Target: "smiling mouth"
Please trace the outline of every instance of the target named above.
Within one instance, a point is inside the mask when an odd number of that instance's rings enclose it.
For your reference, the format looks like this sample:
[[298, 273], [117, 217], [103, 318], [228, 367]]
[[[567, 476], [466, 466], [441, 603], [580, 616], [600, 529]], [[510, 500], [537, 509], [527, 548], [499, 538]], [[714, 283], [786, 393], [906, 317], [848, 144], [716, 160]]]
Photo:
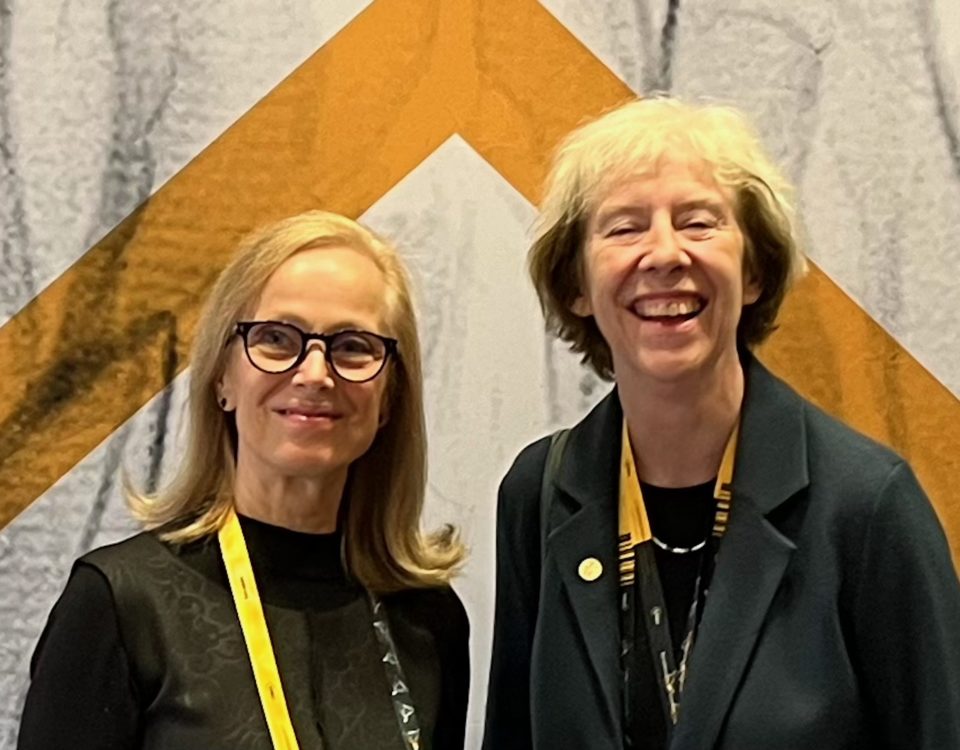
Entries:
[[652, 299], [640, 300], [633, 304], [632, 310], [641, 320], [648, 321], [671, 323], [672, 322], [678, 323], [693, 319], [703, 312], [707, 305], [707, 301], [699, 296], [680, 299]]
[[280, 409], [275, 412], [284, 417], [290, 417], [295, 419], [308, 420], [326, 419], [331, 420], [337, 419], [340, 415], [329, 412], [314, 412], [292, 409]]

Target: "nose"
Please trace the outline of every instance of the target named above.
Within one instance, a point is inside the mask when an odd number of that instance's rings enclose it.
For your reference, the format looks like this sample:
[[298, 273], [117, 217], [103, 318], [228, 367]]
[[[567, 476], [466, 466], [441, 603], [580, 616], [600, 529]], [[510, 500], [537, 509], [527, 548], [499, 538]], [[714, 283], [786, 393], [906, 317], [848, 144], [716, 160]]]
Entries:
[[294, 376], [294, 383], [305, 385], [315, 385], [328, 388], [334, 386], [333, 373], [325, 357], [325, 353], [320, 342], [311, 342], [304, 359], [296, 368]]
[[643, 243], [643, 252], [637, 263], [639, 270], [656, 272], [667, 274], [679, 268], [684, 268], [690, 265], [690, 259], [684, 249], [682, 235], [674, 228], [672, 217], [668, 214], [657, 214], [651, 223]]

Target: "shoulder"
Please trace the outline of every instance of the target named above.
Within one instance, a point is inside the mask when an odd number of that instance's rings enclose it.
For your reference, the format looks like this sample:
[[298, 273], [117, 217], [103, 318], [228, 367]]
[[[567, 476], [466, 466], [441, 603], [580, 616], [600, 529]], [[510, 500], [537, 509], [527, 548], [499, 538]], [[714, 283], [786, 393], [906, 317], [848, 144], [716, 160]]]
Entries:
[[[774, 422], [782, 415], [782, 424], [797, 425], [802, 432], [802, 447], [807, 490], [805, 494], [814, 519], [836, 539], [842, 539], [854, 566], [880, 541], [889, 551], [903, 543], [916, 548], [917, 541], [946, 548], [942, 529], [931, 504], [908, 463], [893, 450], [850, 427], [798, 394], [786, 384], [768, 373], [764, 376], [769, 379], [766, 397], [778, 406], [766, 414]], [[784, 457], [779, 469], [791, 463], [789, 457]], [[777, 440], [772, 433], [767, 433], [771, 443]]]
[[887, 482], [892, 473], [905, 464], [905, 460], [890, 448], [857, 431], [801, 397], [807, 431], [807, 439], [809, 462], [812, 472], [829, 472], [837, 482], [846, 486], [853, 484], [874, 488]]
[[386, 595], [382, 599], [394, 618], [431, 631], [438, 640], [446, 642], [467, 642], [470, 630], [468, 615], [460, 598], [452, 587], [443, 587], [408, 589]]
[[70, 651], [76, 651], [77, 643], [95, 643], [102, 649], [104, 642], [118, 642], [116, 605], [112, 587], [104, 574], [95, 567], [87, 564], [81, 559], [75, 563], [63, 590], [51, 611], [31, 661], [32, 675], [53, 653], [56, 663], [68, 663]]
[[118, 566], [122, 566], [133, 560], [158, 553], [164, 549], [163, 543], [151, 532], [141, 532], [133, 536], [117, 542], [94, 549], [79, 558], [78, 563], [82, 563], [106, 572]]
[[547, 455], [551, 441], [551, 435], [547, 435], [524, 447], [515, 459], [502, 480], [500, 488], [501, 495], [525, 497], [538, 497], [540, 490], [540, 486]]
[[808, 482], [812, 490], [818, 492], [834, 491], [848, 497], [866, 493], [873, 495], [887, 480], [891, 473], [905, 462], [893, 450], [860, 433], [799, 394], [788, 384], [768, 371], [759, 361], [753, 359], [748, 362], [748, 384], [744, 408], [742, 443], [745, 457], [760, 464], [759, 469], [766, 474], [779, 471], [779, 481]]
[[838, 523], [837, 531], [857, 540], [860, 548], [880, 529], [892, 527], [893, 532], [909, 538], [929, 539], [931, 534], [940, 538], [943, 533], [930, 502], [907, 461], [891, 449], [862, 434], [808, 402], [804, 402], [808, 439], [808, 460], [811, 496], [829, 501]]
[[97, 567], [87, 564], [82, 557], [74, 565], [61, 595], [51, 613], [51, 621], [63, 617], [72, 620], [77, 619], [97, 621], [114, 616], [115, 606], [113, 591], [108, 578]]
[[220, 562], [217, 545], [207, 538], [181, 545], [167, 543], [161, 540], [155, 532], [146, 531], [121, 541], [92, 550], [78, 559], [77, 566], [86, 566], [99, 572], [106, 581], [121, 612], [138, 612], [142, 615], [149, 609], [161, 611], [167, 602], [187, 592], [197, 594], [210, 591], [209, 586], [224, 587], [225, 583], [221, 581]]
[[383, 599], [390, 608], [427, 619], [437, 616], [466, 622], [467, 617], [465, 608], [460, 598], [453, 588], [449, 586], [440, 586], [427, 588], [412, 588], [384, 595]]
[[[810, 479], [810, 495], [833, 509], [837, 532], [856, 541], [855, 548], [862, 550], [871, 538], [888, 538], [888, 532], [914, 543], [918, 540], [944, 542], [944, 533], [931, 503], [907, 461], [891, 449], [860, 433], [805, 400], [804, 407], [807, 429], [807, 455]], [[897, 546], [897, 540], [893, 540], [890, 550]]]

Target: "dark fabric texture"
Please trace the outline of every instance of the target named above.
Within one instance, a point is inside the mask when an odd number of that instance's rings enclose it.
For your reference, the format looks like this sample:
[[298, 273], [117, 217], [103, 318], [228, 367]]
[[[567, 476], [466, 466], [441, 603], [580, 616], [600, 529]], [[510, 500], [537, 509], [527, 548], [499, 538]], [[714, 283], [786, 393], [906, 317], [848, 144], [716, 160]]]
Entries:
[[[689, 549], [708, 538], [711, 532], [716, 504], [713, 496], [714, 482], [691, 487], [677, 488], [662, 488], [642, 483], [644, 503], [653, 534], [669, 546]], [[687, 631], [687, 620], [695, 589], [696, 580], [703, 564], [705, 574], [709, 574], [709, 566], [704, 565], [703, 556], [708, 549], [686, 554], [678, 554], [655, 547], [654, 554], [666, 605], [675, 657], [679, 662], [682, 643]], [[700, 586], [707, 586], [710, 581], [704, 580]]]
[[[747, 380], [729, 529], [721, 542], [671, 750], [835, 750], [911, 748], [931, 750], [960, 747], [960, 588], [943, 529], [907, 464], [892, 452], [849, 429], [804, 400], [750, 357], [745, 363]], [[617, 487], [621, 410], [615, 391], [571, 431], [547, 520], [549, 524], [542, 561], [540, 554], [540, 485], [549, 439], [536, 441], [519, 455], [499, 488], [496, 612], [484, 742], [485, 750], [621, 749], [624, 745], [617, 602]], [[581, 559], [597, 557], [605, 573], [589, 583], [576, 574]]]
[[[90, 553], [79, 560], [38, 644], [31, 666], [32, 679], [23, 714], [18, 747], [22, 750], [59, 747], [137, 749], [181, 748], [269, 750], [271, 744], [216, 538], [174, 548], [146, 533]], [[340, 536], [303, 534], [241, 518], [299, 747], [332, 750], [403, 750], [365, 592], [346, 578], [340, 560]], [[424, 735], [423, 748], [460, 750], [463, 746], [469, 677], [468, 624], [462, 604], [451, 589], [410, 590], [384, 597], [385, 609]]]
[[[665, 749], [672, 729], [666, 714], [666, 706], [660, 693], [663, 678], [661, 663], [651, 651], [646, 632], [646, 619], [651, 617], [652, 602], [643, 601], [639, 575], [634, 582], [634, 642], [629, 657], [630, 692], [635, 704], [625, 731], [632, 741], [632, 747], [653, 750]], [[641, 489], [652, 533], [660, 540], [672, 547], [690, 548], [709, 537], [712, 528], [716, 504], [713, 494], [714, 481], [693, 487], [663, 488], [642, 483]], [[697, 576], [703, 574], [701, 589], [708, 586], [711, 567], [703, 556], [711, 554], [712, 546], [686, 554], [673, 553], [653, 546], [653, 555], [666, 609], [675, 663], [679, 665], [682, 655], [682, 644], [688, 630], [688, 618], [696, 588]], [[644, 558], [637, 550], [637, 565]], [[698, 613], [697, 623], [701, 619], [702, 609]]]

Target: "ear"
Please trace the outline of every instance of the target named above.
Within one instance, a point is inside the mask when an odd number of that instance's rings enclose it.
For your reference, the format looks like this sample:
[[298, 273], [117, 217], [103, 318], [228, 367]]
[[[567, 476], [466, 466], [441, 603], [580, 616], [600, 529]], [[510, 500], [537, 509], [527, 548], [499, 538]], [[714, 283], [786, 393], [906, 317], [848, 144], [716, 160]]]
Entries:
[[570, 311], [580, 317], [588, 317], [593, 315], [592, 306], [589, 299], [586, 295], [582, 294], [576, 298], [570, 307]]
[[751, 277], [746, 277], [744, 280], [743, 295], [743, 306], [754, 304], [758, 300], [762, 293], [762, 288], [760, 284]]
[[218, 406], [225, 412], [229, 412], [235, 410], [235, 404], [232, 395], [232, 389], [227, 381], [226, 377], [222, 377], [216, 384], [215, 393]]

